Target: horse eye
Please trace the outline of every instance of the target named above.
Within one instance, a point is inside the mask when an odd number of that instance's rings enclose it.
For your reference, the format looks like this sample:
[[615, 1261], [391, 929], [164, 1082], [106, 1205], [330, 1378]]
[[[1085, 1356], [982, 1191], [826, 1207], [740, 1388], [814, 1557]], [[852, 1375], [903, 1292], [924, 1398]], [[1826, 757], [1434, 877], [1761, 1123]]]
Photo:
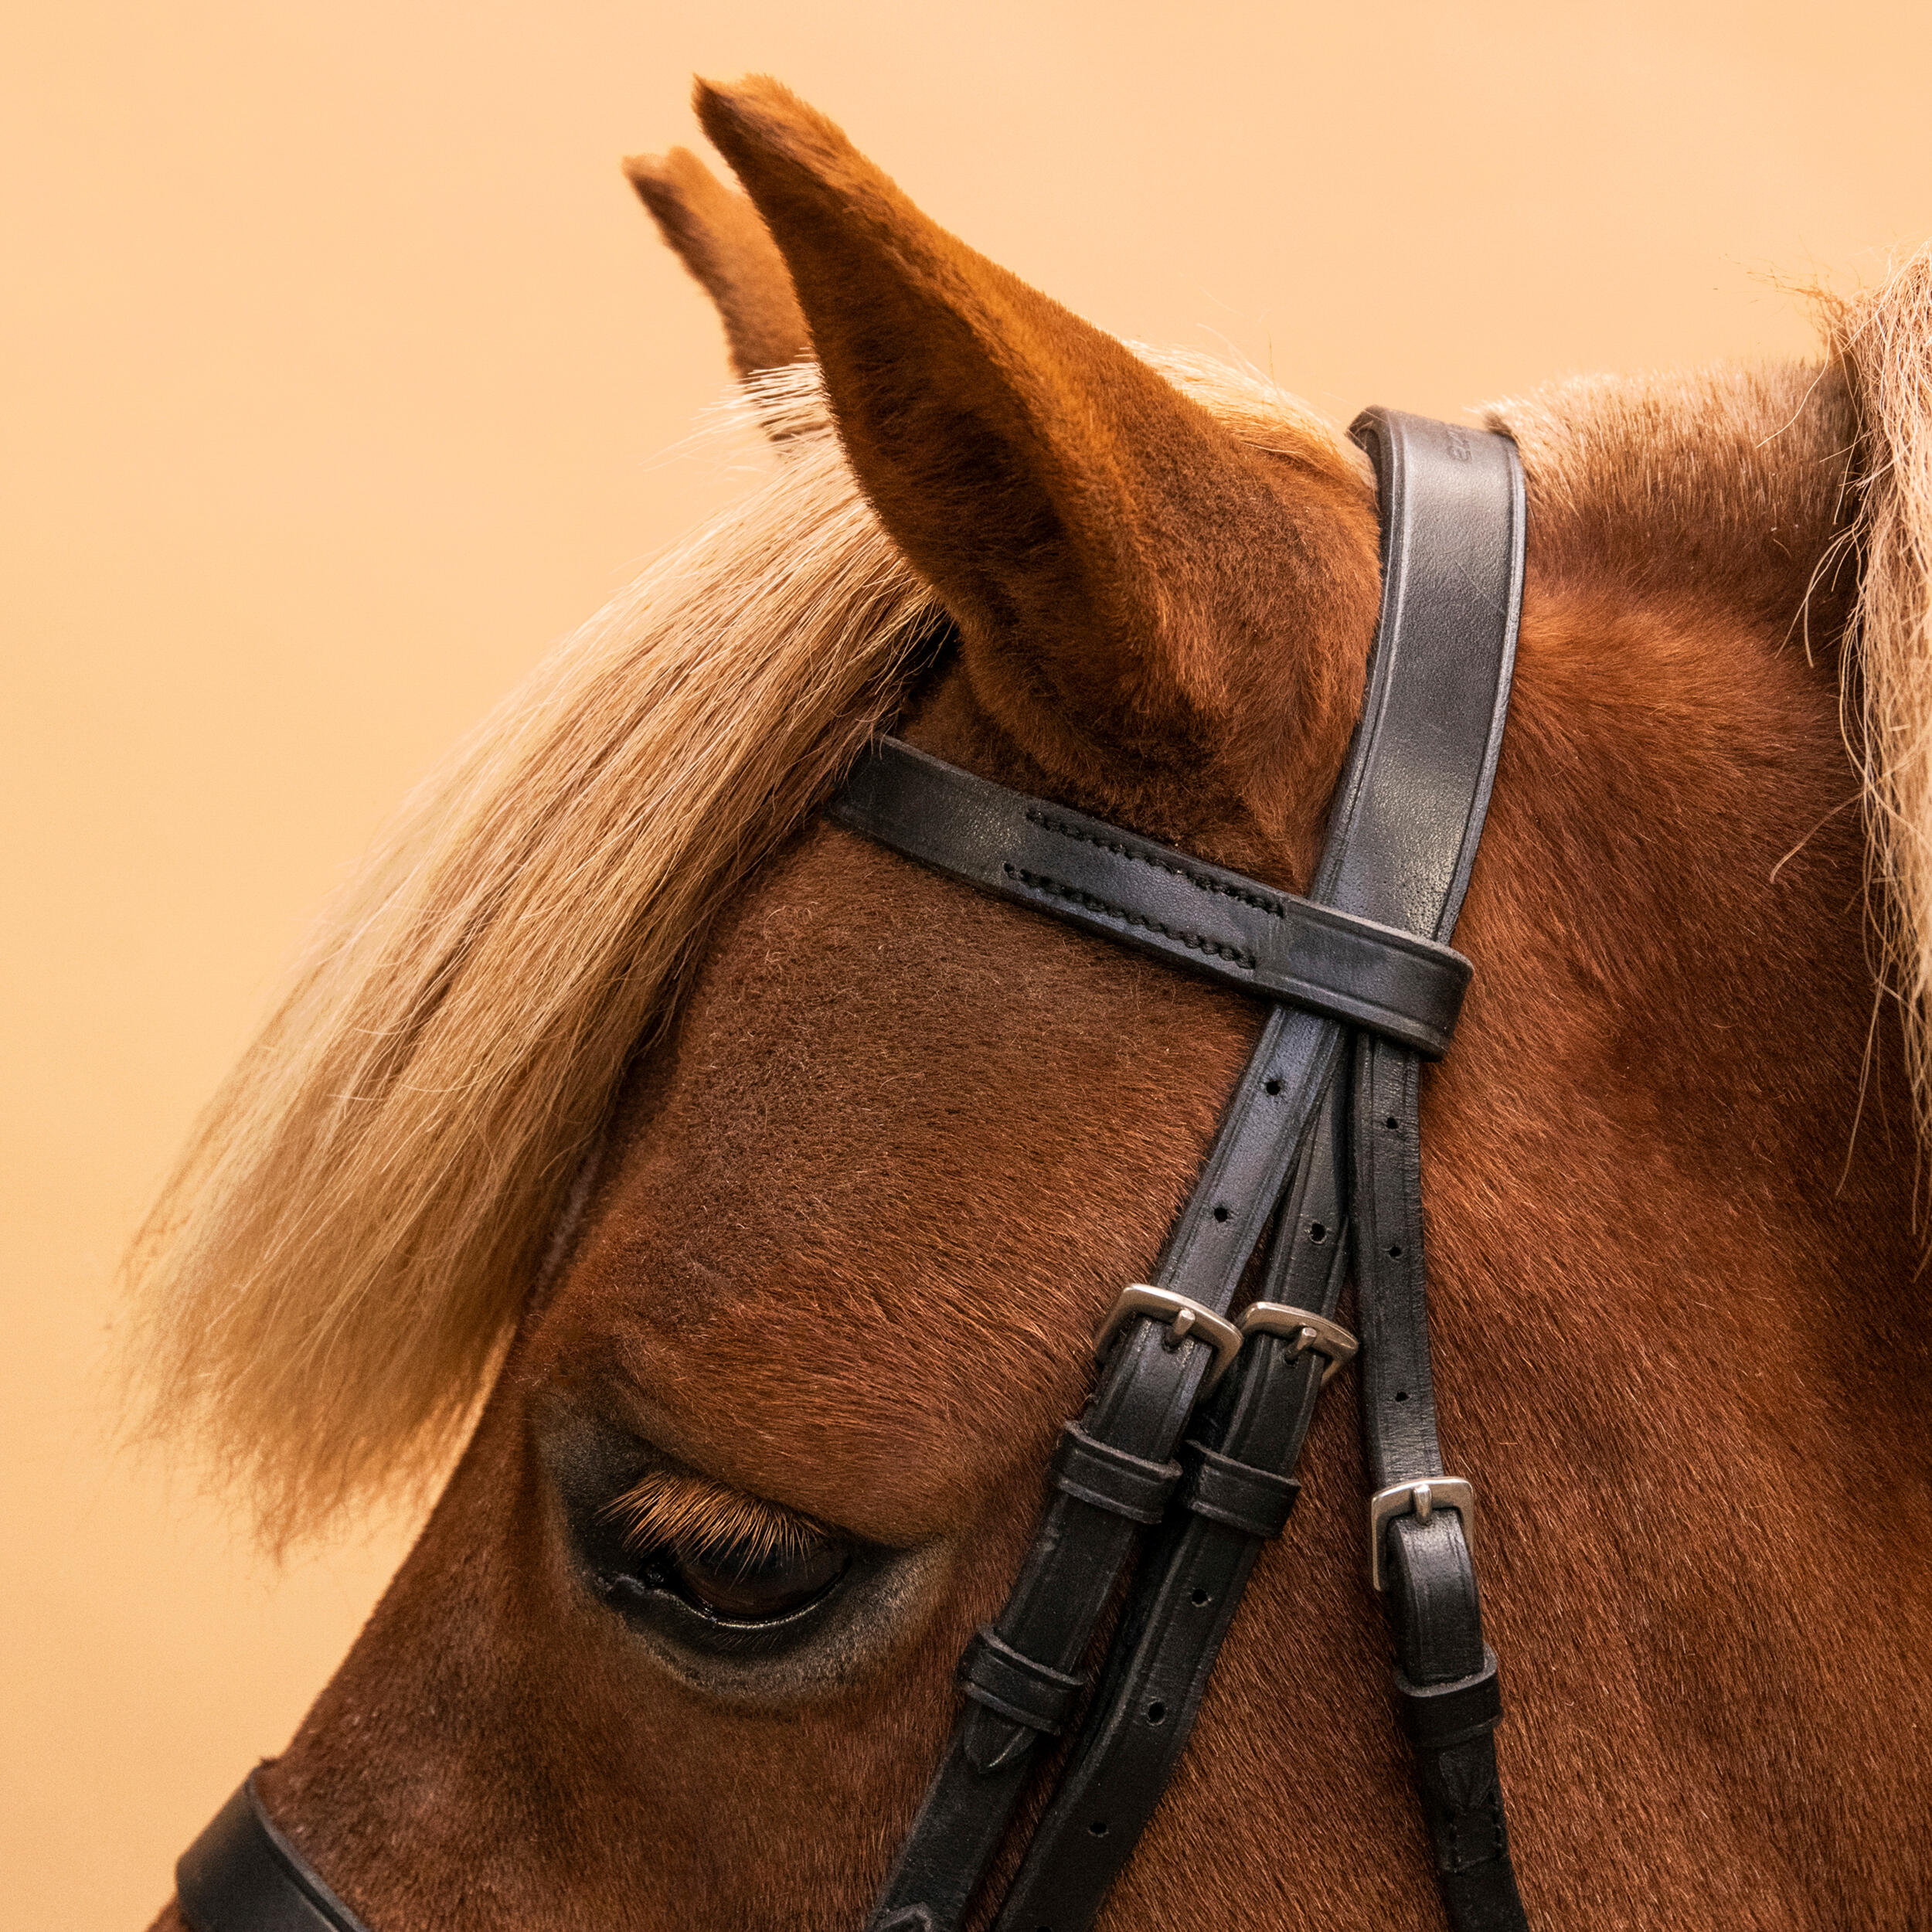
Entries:
[[843, 1575], [852, 1558], [849, 1547], [832, 1539], [815, 1536], [774, 1549], [760, 1549], [748, 1539], [691, 1545], [674, 1543], [661, 1550], [651, 1566], [660, 1587], [669, 1588], [705, 1614], [735, 1622], [766, 1621], [788, 1615], [829, 1590]]

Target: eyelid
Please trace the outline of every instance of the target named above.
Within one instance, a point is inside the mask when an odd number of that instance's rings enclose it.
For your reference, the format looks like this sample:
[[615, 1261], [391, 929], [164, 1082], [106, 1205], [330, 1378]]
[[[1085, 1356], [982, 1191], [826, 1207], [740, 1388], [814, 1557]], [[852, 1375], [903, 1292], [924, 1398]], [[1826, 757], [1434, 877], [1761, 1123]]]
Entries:
[[633, 1549], [662, 1543], [689, 1551], [730, 1548], [749, 1563], [803, 1556], [825, 1543], [843, 1540], [811, 1518], [704, 1479], [650, 1470], [604, 1508], [604, 1515], [619, 1526]]

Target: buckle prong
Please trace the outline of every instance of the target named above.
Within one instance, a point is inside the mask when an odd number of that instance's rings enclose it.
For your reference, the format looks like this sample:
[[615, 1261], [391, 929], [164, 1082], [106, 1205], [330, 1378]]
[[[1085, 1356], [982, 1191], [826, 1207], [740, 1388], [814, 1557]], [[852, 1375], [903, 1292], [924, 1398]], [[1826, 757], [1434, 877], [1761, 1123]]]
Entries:
[[1203, 1396], [1216, 1385], [1240, 1353], [1243, 1333], [1236, 1325], [1201, 1303], [1172, 1291], [1142, 1284], [1133, 1284], [1124, 1288], [1096, 1334], [1093, 1351], [1097, 1360], [1104, 1356], [1116, 1333], [1127, 1321], [1139, 1315], [1167, 1323], [1170, 1329], [1169, 1344], [1177, 1346], [1182, 1340], [1203, 1342], [1213, 1348], [1215, 1357], [1201, 1385], [1199, 1393]]
[[1273, 1333], [1288, 1338], [1296, 1355], [1312, 1352], [1324, 1356], [1323, 1386], [1355, 1357], [1359, 1347], [1356, 1338], [1342, 1325], [1315, 1311], [1291, 1305], [1263, 1301], [1251, 1304], [1240, 1318], [1239, 1326], [1243, 1340], [1253, 1333]]
[[1472, 1558], [1476, 1543], [1476, 1503], [1473, 1485], [1465, 1479], [1443, 1476], [1395, 1484], [1376, 1492], [1369, 1502], [1369, 1530], [1371, 1578], [1378, 1593], [1387, 1590], [1383, 1553], [1383, 1533], [1388, 1522], [1412, 1513], [1420, 1522], [1428, 1522], [1436, 1509], [1446, 1509], [1458, 1513]]

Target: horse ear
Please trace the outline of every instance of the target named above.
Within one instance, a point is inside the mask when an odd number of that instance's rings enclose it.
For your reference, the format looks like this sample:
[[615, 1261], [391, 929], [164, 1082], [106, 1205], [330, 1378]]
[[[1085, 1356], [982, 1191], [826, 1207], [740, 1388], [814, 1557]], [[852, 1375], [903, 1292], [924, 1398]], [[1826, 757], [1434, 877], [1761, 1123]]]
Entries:
[[1066, 776], [1165, 783], [1181, 765], [1196, 780], [1215, 769], [1257, 808], [1299, 781], [1298, 745], [1332, 759], [1351, 714], [1378, 598], [1372, 488], [1353, 450], [1311, 414], [1272, 425], [1267, 451], [1240, 441], [1124, 345], [979, 255], [924, 216], [830, 123], [775, 82], [759, 76], [729, 87], [698, 84], [699, 117], [765, 219], [808, 318], [838, 429], [859, 480], [886, 528], [957, 620], [975, 696], [1040, 764]]
[[664, 240], [711, 297], [722, 317], [733, 367], [742, 380], [811, 355], [811, 338], [783, 258], [756, 209], [745, 197], [724, 186], [698, 157], [684, 148], [673, 148], [663, 156], [629, 156], [623, 163], [624, 173], [655, 222]]

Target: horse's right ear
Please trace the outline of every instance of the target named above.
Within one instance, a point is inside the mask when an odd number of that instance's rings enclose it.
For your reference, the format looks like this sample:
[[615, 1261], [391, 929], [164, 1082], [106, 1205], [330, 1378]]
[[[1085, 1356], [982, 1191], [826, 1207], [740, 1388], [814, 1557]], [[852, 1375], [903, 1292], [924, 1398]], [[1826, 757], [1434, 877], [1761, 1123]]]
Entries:
[[1237, 798], [1262, 824], [1284, 827], [1291, 812], [1327, 793], [1352, 721], [1379, 596], [1373, 489], [1359, 454], [1315, 416], [1286, 405], [1270, 417], [1265, 448], [1238, 437], [1128, 348], [967, 247], [923, 215], [829, 122], [774, 81], [757, 77], [728, 88], [699, 84], [698, 117], [769, 226], [808, 322], [838, 430], [860, 483], [887, 530], [958, 622], [967, 679], [985, 709], [1051, 775], [1117, 801], [1181, 786], [1190, 799]]
[[627, 157], [623, 170], [668, 245], [715, 302], [723, 320], [733, 364], [741, 380], [811, 356], [810, 332], [797, 299], [787, 266], [757, 209], [746, 197], [724, 186], [697, 156], [680, 147], [660, 156]]

